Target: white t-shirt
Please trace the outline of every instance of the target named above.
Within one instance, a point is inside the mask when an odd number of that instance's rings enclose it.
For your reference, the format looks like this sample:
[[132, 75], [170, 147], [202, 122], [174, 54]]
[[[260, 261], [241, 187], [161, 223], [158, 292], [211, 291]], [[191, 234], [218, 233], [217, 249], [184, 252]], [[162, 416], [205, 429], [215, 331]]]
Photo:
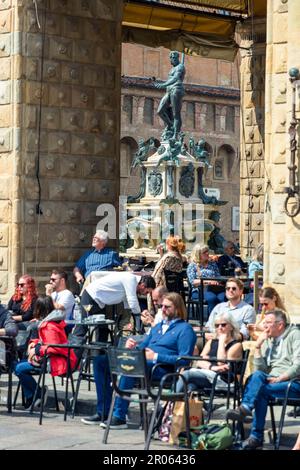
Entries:
[[51, 296], [54, 302], [58, 304], [63, 306], [65, 310], [64, 309], [65, 315], [65, 319], [68, 320], [73, 319], [73, 310], [75, 302], [74, 296], [73, 295], [71, 291], [67, 289], [66, 289], [59, 292], [52, 292]]
[[131, 273], [123, 272], [112, 272], [90, 283], [85, 289], [90, 296], [96, 301], [100, 308], [104, 308], [107, 305], [115, 305], [123, 302], [124, 308], [131, 309], [133, 313], [140, 313], [141, 311], [138, 300], [136, 290], [141, 277], [142, 276], [137, 276]]

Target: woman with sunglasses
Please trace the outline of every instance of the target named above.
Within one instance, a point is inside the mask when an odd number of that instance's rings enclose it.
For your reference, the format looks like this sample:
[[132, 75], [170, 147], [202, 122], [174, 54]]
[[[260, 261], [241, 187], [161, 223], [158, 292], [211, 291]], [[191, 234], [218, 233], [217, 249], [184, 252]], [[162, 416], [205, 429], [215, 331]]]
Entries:
[[[252, 323], [247, 325], [251, 339], [255, 341], [258, 337], [260, 333], [264, 331], [263, 323], [266, 312], [272, 311], [276, 309], [282, 310], [286, 313], [286, 310], [283, 302], [278, 292], [272, 286], [268, 286], [263, 288], [259, 292], [259, 299], [261, 307], [261, 313], [257, 315], [257, 319], [255, 324]], [[286, 314], [288, 321], [290, 320], [287, 314]]]
[[33, 319], [33, 313], [37, 297], [38, 297], [35, 281], [32, 277], [27, 274], [21, 276], [17, 284], [14, 295], [11, 298], [8, 303], [8, 310], [12, 310], [13, 314], [12, 318], [18, 323], [20, 329], [26, 329], [26, 325], [23, 324], [23, 322], [27, 322]]
[[[242, 344], [239, 339], [240, 337], [239, 326], [230, 311], [225, 313], [219, 313], [215, 318], [215, 332], [213, 338], [206, 342], [201, 354], [201, 358], [210, 360], [202, 360], [196, 361], [191, 369], [186, 370], [182, 373], [188, 384], [188, 391], [201, 391], [201, 389], [210, 387], [215, 377], [216, 373], [220, 373], [217, 384], [217, 388], [222, 388], [227, 389], [228, 385], [228, 375], [229, 365], [217, 360], [240, 360], [243, 356], [243, 349]], [[183, 381], [179, 378], [176, 388], [176, 392], [183, 391]], [[232, 380], [234, 378], [229, 376]]]

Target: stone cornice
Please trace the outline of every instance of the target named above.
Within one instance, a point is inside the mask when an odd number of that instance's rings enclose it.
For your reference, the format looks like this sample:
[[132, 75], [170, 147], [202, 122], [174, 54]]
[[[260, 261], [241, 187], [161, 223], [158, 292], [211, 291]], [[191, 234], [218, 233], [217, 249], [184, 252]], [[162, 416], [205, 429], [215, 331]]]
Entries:
[[[228, 98], [239, 101], [240, 99], [240, 90], [233, 88], [217, 87], [185, 83], [184, 85], [186, 93], [198, 95], [203, 96], [207, 96], [219, 98]], [[144, 77], [139, 77], [121, 76], [121, 84], [122, 88], [140, 88], [157, 90], [154, 86], [154, 80]]]

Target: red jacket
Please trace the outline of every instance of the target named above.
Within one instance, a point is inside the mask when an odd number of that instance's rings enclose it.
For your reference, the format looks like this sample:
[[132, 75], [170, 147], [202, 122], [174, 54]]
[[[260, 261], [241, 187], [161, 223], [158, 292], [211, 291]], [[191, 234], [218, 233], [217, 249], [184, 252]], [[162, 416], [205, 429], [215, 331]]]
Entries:
[[[47, 348], [47, 344], [64, 344], [69, 343], [64, 329], [66, 325], [65, 321], [48, 321], [45, 319], [38, 328], [39, 338], [33, 341], [35, 343], [41, 343], [42, 345], [38, 354], [42, 357], [47, 353], [50, 357], [51, 376], [56, 376], [66, 374], [67, 370], [67, 362], [68, 348], [59, 348], [51, 347]], [[77, 358], [72, 348], [70, 354], [70, 359], [71, 369], [74, 370], [77, 360]]]

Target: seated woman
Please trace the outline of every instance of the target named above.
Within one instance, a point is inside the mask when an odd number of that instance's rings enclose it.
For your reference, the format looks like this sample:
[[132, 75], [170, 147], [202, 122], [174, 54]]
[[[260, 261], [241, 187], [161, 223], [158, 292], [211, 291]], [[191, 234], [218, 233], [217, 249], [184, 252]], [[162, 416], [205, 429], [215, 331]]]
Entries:
[[153, 272], [152, 276], [155, 280], [156, 284], [156, 287], [166, 287], [166, 281], [164, 273], [164, 270], [175, 272], [181, 272], [183, 268], [183, 261], [182, 254], [185, 250], [185, 245], [183, 241], [179, 237], [175, 236], [169, 236], [166, 240], [166, 245], [167, 253], [163, 255], [161, 259], [157, 263]]
[[257, 315], [255, 324], [248, 324], [247, 326], [251, 339], [255, 341], [258, 337], [260, 333], [264, 331], [263, 324], [265, 313], [272, 310], [277, 309], [283, 310], [287, 314], [287, 319], [289, 322], [289, 317], [287, 313], [283, 302], [278, 292], [271, 286], [263, 287], [259, 292], [259, 300], [261, 307], [262, 305], [261, 313]]
[[[209, 260], [209, 249], [207, 245], [196, 244], [193, 249], [191, 256], [191, 261], [187, 268], [187, 275], [189, 283], [192, 288], [192, 300], [199, 300], [199, 294], [198, 287], [201, 286], [200, 278], [210, 278], [219, 277], [220, 275], [219, 269], [216, 262]], [[214, 307], [219, 303], [225, 301], [225, 289], [217, 281], [211, 280], [203, 281], [205, 287], [204, 292], [204, 299], [208, 305], [208, 314], [210, 314]]]
[[17, 284], [14, 294], [9, 301], [7, 308], [13, 312], [12, 318], [18, 323], [19, 329], [25, 330], [27, 325], [23, 322], [29, 322], [33, 317], [33, 313], [35, 305], [36, 300], [38, 296], [35, 281], [31, 276], [26, 274], [21, 276]]
[[[237, 339], [240, 337], [239, 326], [230, 312], [218, 314], [215, 319], [215, 337], [206, 343], [200, 356], [204, 359], [216, 358], [222, 360], [240, 360], [243, 356], [243, 350], [242, 343]], [[228, 385], [228, 375], [229, 365], [222, 362], [200, 360], [195, 362], [195, 366], [190, 369], [186, 370], [182, 373], [188, 384], [188, 391], [196, 391], [205, 388], [210, 388], [215, 376], [217, 372], [221, 374], [217, 383], [217, 388], [223, 388], [227, 389]], [[176, 392], [183, 391], [183, 380], [179, 378], [176, 388]]]
[[[65, 344], [68, 342], [65, 330], [64, 312], [60, 310], [55, 310], [51, 296], [46, 296], [37, 298], [34, 313], [34, 317], [38, 322], [38, 338], [31, 340], [28, 347], [28, 357], [15, 365], [15, 373], [18, 377], [22, 386], [26, 400], [25, 405], [25, 409], [30, 409], [33, 399], [36, 387], [36, 382], [34, 378], [31, 374], [32, 371], [37, 370], [44, 355], [46, 354], [50, 355], [50, 367], [52, 376], [64, 375], [67, 371], [67, 360], [68, 350], [64, 348], [59, 348], [51, 347], [47, 349], [47, 344]], [[75, 353], [71, 349], [70, 360], [71, 368], [73, 369], [77, 361]], [[35, 407], [40, 403], [41, 391], [40, 387], [36, 396]], [[44, 392], [44, 402], [46, 399], [46, 389]]]

